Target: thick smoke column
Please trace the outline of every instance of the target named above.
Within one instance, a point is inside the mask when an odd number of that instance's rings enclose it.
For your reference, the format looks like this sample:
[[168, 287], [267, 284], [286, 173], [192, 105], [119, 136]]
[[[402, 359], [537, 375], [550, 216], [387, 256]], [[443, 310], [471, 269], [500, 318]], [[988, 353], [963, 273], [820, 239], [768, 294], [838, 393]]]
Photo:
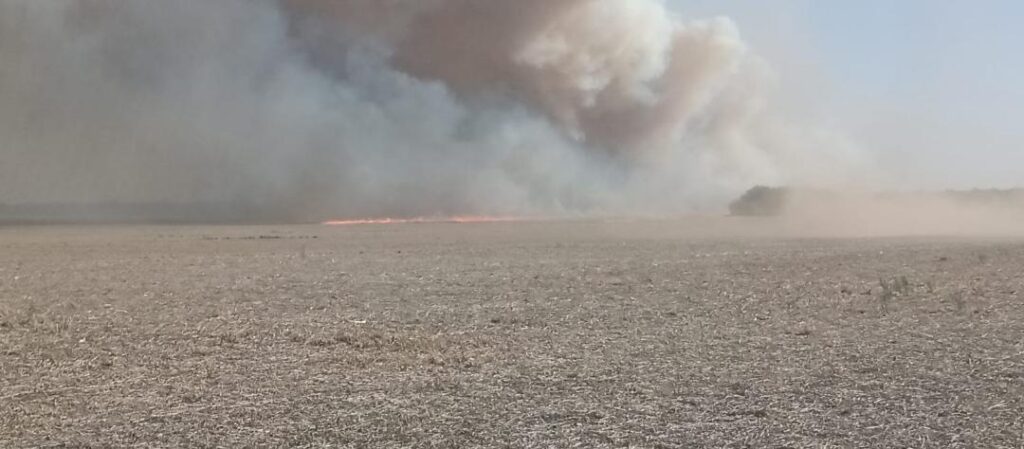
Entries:
[[729, 20], [682, 21], [655, 0], [4, 0], [0, 2], [0, 202], [196, 202], [255, 206], [280, 217], [486, 213], [673, 213], [717, 203], [753, 183], [800, 178], [790, 162], [820, 156], [822, 143], [832, 144], [831, 137], [817, 138], [784, 125], [764, 108], [763, 72]]
[[397, 67], [420, 78], [441, 80], [458, 94], [472, 96], [502, 91], [546, 114], [561, 128], [589, 145], [621, 152], [669, 141], [709, 102], [735, 72], [746, 51], [730, 21], [722, 19], [684, 24], [668, 13], [663, 5], [657, 1], [589, 0], [555, 0], [481, 1], [468, 0], [385, 2], [362, 0], [337, 1], [293, 0], [292, 4], [330, 16], [346, 30], [361, 26], [385, 40], [394, 48]]

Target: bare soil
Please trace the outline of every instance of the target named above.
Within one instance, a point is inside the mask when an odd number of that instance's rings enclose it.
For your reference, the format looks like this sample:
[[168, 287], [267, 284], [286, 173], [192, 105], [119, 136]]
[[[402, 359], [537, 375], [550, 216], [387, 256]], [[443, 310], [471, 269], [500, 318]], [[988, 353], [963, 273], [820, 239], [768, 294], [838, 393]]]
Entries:
[[773, 229], [766, 220], [705, 219], [671, 222], [567, 222], [320, 227], [13, 227], [0, 229], [0, 447], [160, 447], [444, 447], [1024, 447], [1024, 240], [987, 238], [803, 238]]

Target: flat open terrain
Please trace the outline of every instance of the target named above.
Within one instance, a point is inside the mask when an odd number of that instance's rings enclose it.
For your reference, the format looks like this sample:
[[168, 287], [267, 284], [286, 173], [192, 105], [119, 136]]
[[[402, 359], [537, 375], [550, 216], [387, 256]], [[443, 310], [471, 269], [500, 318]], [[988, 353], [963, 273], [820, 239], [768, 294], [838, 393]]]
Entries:
[[675, 222], [567, 222], [321, 227], [0, 227], [0, 447], [447, 447], [1024, 447], [1024, 240], [948, 238], [799, 239], [763, 221], [709, 218]]

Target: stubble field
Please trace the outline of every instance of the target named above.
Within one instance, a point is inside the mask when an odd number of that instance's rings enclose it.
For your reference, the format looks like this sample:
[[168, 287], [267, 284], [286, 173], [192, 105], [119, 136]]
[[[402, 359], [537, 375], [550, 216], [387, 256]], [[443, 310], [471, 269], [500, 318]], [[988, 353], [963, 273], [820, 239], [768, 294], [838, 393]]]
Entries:
[[1024, 240], [985, 238], [805, 238], [760, 220], [706, 218], [683, 221], [561, 222], [360, 226], [162, 227], [0, 227], [0, 447], [308, 447], [1024, 447]]

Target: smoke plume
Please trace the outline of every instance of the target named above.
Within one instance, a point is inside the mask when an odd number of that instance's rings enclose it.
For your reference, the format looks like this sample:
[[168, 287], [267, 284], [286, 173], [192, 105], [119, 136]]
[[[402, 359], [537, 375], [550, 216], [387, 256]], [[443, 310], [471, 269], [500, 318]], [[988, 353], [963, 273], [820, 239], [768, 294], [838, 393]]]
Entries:
[[718, 206], [753, 183], [808, 182], [848, 161], [842, 138], [793, 126], [771, 109], [771, 74], [764, 62], [751, 53], [729, 19], [683, 20], [655, 0], [0, 0], [0, 203], [210, 203], [260, 209], [273, 216], [302, 220], [331, 216], [404, 216], [475, 213], [498, 214], [669, 214]]

